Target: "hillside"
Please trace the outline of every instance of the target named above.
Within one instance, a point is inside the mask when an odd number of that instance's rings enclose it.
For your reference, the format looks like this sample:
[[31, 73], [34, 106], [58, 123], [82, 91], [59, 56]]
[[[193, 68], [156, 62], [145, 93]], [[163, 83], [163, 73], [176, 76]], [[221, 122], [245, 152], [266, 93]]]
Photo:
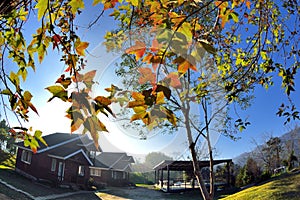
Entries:
[[[300, 127], [298, 127], [293, 130], [286, 133], [279, 137], [283, 146], [283, 149], [286, 151], [288, 146], [291, 147], [292, 145], [295, 152], [294, 152], [296, 156], [300, 159]], [[257, 159], [258, 163], [261, 151], [259, 150], [262, 149], [263, 145], [259, 145], [258, 147], [254, 148], [251, 152], [247, 152], [243, 153], [238, 156], [234, 158], [233, 157], [233, 162], [241, 166], [243, 166], [246, 162], [248, 157], [252, 157]], [[282, 152], [283, 153], [288, 154], [288, 152]]]
[[252, 200], [256, 199], [261, 200], [299, 200], [300, 198], [300, 173], [298, 170], [298, 173], [290, 174], [285, 174], [278, 177], [276, 177], [267, 182], [263, 184], [251, 187], [229, 196], [221, 199], [224, 200]]

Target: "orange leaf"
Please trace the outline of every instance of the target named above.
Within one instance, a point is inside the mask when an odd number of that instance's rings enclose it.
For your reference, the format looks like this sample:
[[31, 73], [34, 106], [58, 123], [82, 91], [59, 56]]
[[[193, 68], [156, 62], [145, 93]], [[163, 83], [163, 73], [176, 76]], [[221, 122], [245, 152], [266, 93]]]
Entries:
[[107, 0], [104, 4], [104, 10], [106, 10], [110, 8], [114, 8], [118, 1], [119, 0]]
[[135, 42], [137, 43], [133, 46], [127, 49], [126, 49], [125, 53], [130, 54], [134, 54], [136, 56], [136, 60], [138, 60], [144, 55], [146, 48], [146, 47], [145, 43], [138, 41]]
[[39, 115], [37, 110], [34, 105], [30, 102], [29, 101], [28, 106], [38, 115]]
[[127, 106], [129, 108], [133, 108], [139, 106], [144, 106], [145, 104], [145, 102], [143, 101], [130, 101]]
[[179, 64], [178, 67], [178, 72], [183, 74], [187, 73], [186, 72], [189, 68], [195, 71], [197, 71], [197, 70], [196, 66], [190, 63], [189, 61], [182, 57], [179, 57], [175, 59], [174, 62], [174, 63], [178, 63]]
[[75, 119], [77, 120], [73, 120], [71, 124], [71, 133], [75, 132], [75, 131], [79, 129], [77, 128], [81, 128], [80, 127], [83, 123], [84, 121], [82, 119], [78, 118]]
[[251, 3], [250, 1], [246, 1], [246, 5], [248, 9], [250, 9]]
[[94, 100], [102, 105], [103, 105], [107, 106], [111, 104], [111, 100], [109, 98], [101, 96], [97, 96]]
[[149, 81], [153, 86], [156, 82], [156, 77], [155, 72], [154, 74], [150, 68], [139, 68], [138, 71], [140, 72], [141, 76], [139, 78], [139, 82], [140, 84], [144, 84], [148, 82]]
[[158, 40], [155, 38], [154, 40], [153, 38], [152, 45], [150, 48], [151, 51], [153, 52], [157, 52], [160, 48], [160, 46]]
[[145, 96], [142, 94], [138, 92], [132, 92], [132, 97], [137, 101], [144, 101]]
[[84, 74], [83, 77], [83, 81], [86, 82], [90, 82], [94, 79], [96, 72], [96, 70], [91, 70], [93, 71], [90, 71]]
[[166, 78], [165, 77], [166, 81], [168, 84], [169, 85], [174, 88], [180, 88], [181, 86], [181, 81], [180, 83], [179, 77], [177, 72], [171, 72]]

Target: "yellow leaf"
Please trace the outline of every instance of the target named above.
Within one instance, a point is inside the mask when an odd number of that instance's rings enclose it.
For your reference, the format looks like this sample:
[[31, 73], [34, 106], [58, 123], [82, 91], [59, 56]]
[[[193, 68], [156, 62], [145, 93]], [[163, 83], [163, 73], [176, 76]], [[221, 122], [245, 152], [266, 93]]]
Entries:
[[40, 20], [45, 13], [46, 9], [47, 11], [48, 5], [48, 0], [39, 0], [36, 6], [35, 5], [35, 9], [38, 9], [38, 20]]
[[85, 55], [84, 51], [89, 45], [89, 43], [87, 42], [81, 42], [80, 39], [77, 39], [75, 43], [75, 47], [76, 51], [80, 56], [84, 56]]
[[100, 3], [102, 1], [100, 0], [94, 0], [92, 5], [94, 6]]
[[133, 108], [134, 112], [137, 113], [142, 113], [146, 111], [147, 107], [148, 106], [137, 106]]
[[137, 113], [133, 115], [132, 116], [130, 120], [130, 122], [137, 120], [143, 120], [147, 114], [147, 112], [143, 112], [141, 113]]
[[156, 103], [157, 104], [164, 104], [165, 103], [164, 98], [165, 97], [163, 91], [159, 91], [161, 92], [157, 92]]
[[130, 2], [133, 6], [138, 6], [139, 0], [129, 0], [126, 2]]
[[73, 14], [77, 14], [76, 13], [79, 8], [83, 9], [84, 8], [84, 4], [83, 0], [72, 0], [67, 4], [71, 6], [71, 10]]

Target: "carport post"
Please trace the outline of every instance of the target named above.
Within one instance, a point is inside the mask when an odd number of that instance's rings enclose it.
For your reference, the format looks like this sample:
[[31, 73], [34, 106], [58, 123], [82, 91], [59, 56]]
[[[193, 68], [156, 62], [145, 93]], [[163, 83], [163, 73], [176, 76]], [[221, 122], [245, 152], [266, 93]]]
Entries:
[[161, 188], [163, 188], [163, 169], [161, 169], [161, 178], [160, 176], [161, 180], [160, 178], [161, 182]]
[[170, 178], [169, 165], [167, 165], [167, 192], [169, 192]]

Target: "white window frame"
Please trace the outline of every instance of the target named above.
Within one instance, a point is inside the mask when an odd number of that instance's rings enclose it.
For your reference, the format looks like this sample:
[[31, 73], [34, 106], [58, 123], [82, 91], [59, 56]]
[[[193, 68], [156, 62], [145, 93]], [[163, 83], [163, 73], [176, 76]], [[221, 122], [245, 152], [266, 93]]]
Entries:
[[79, 165], [78, 168], [78, 176], [84, 176], [85, 174], [85, 166], [81, 165]]
[[102, 173], [101, 169], [91, 168], [90, 169], [90, 175], [93, 176], [97, 176], [101, 177]]
[[21, 161], [28, 164], [31, 164], [32, 154], [32, 152], [25, 150], [23, 150], [22, 153], [21, 157]]
[[56, 171], [57, 160], [54, 158], [52, 158], [51, 167], [51, 171], [54, 172]]

